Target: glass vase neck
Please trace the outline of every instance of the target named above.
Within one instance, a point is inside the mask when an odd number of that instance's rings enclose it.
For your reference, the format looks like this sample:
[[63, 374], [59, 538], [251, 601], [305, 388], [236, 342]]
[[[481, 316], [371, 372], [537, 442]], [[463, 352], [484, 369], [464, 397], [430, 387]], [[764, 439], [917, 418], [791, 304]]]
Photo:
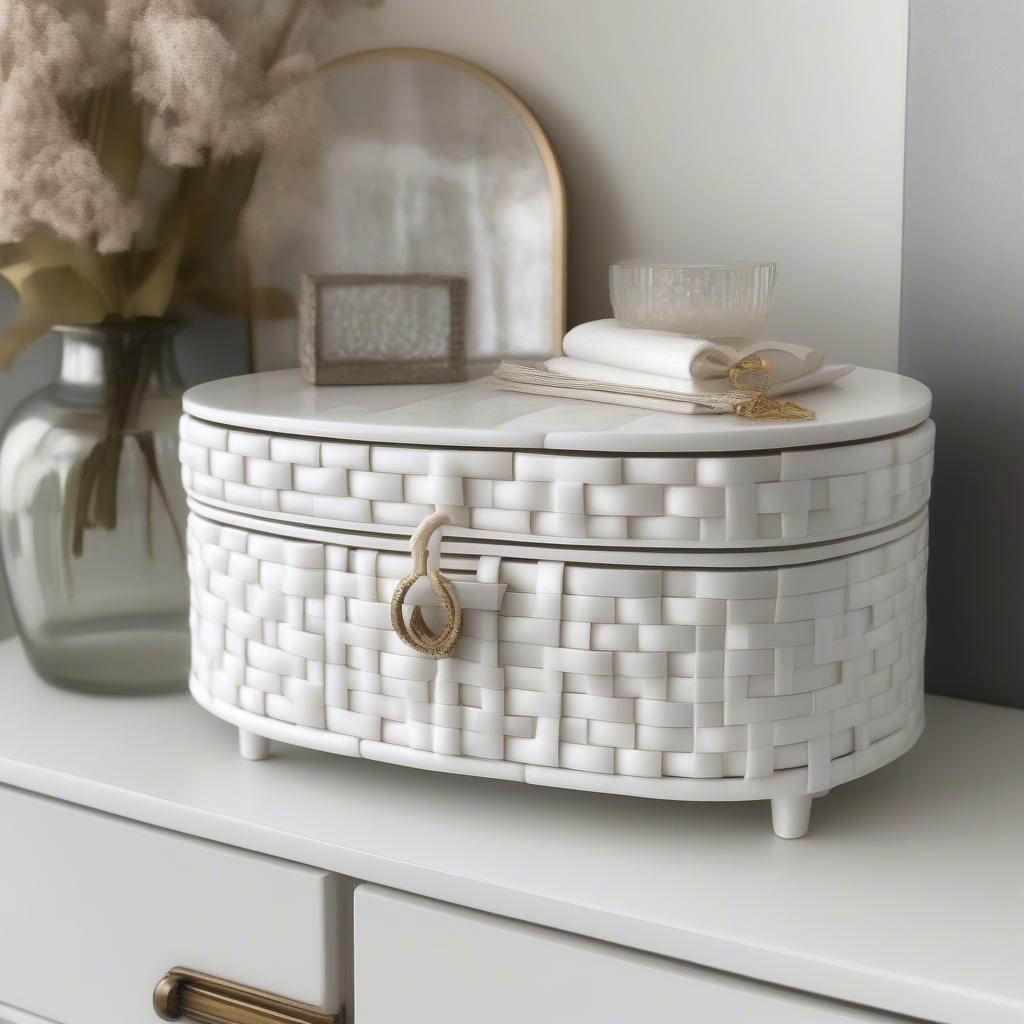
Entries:
[[178, 378], [172, 343], [177, 326], [173, 321], [153, 320], [120, 321], [95, 325], [61, 325], [54, 328], [62, 342], [57, 380], [60, 385], [90, 388], [104, 388], [110, 385], [131, 352], [143, 346], [153, 346], [150, 376]]

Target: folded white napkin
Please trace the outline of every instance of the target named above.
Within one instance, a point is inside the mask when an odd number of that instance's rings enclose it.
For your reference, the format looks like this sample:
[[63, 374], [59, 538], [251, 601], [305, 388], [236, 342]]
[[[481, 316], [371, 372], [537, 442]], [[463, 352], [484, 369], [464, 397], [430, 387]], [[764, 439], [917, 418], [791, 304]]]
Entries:
[[[554, 373], [577, 379], [612, 384], [641, 389], [649, 389], [672, 392], [682, 395], [714, 395], [727, 393], [734, 389], [727, 375], [708, 379], [690, 380], [610, 366], [568, 357], [557, 357], [544, 362], [545, 367]], [[855, 367], [851, 364], [820, 365], [817, 369], [779, 381], [773, 372], [766, 393], [769, 397], [778, 397], [831, 383], [852, 372]], [[771, 356], [760, 350], [771, 361]]]
[[[771, 403], [772, 399], [831, 383], [854, 371], [852, 364], [825, 365], [823, 354], [803, 346], [771, 341], [755, 341], [741, 348], [667, 332], [623, 327], [614, 320], [602, 320], [579, 325], [564, 336], [563, 355], [535, 365], [503, 361], [491, 377], [496, 386], [506, 390], [630, 406], [680, 414], [734, 413], [762, 418], [800, 419], [814, 413], [794, 403]], [[768, 365], [768, 380], [732, 383], [728, 373], [737, 362], [752, 356], [764, 357]], [[756, 398], [763, 387], [763, 399]]]
[[[681, 381], [673, 381], [673, 390], [623, 383], [615, 378], [615, 368], [604, 368], [611, 380], [595, 380], [555, 372], [545, 364], [503, 361], [495, 370], [490, 380], [494, 385], [503, 390], [635, 407], [655, 411], [686, 415], [717, 413], [734, 413], [741, 416], [747, 415], [744, 409], [752, 403], [759, 406], [751, 418], [790, 419], [813, 418], [813, 410], [788, 402], [776, 402], [769, 396], [758, 398], [755, 393], [739, 388], [719, 394], [685, 392]], [[827, 367], [798, 379], [823, 383], [819, 376], [830, 370], [848, 370]], [[777, 394], [798, 389], [793, 381], [771, 387], [769, 391]], [[636, 374], [659, 382], [669, 380], [654, 375]], [[765, 403], [776, 408], [765, 408]]]
[[753, 341], [742, 349], [669, 332], [622, 327], [614, 318], [581, 324], [569, 331], [563, 340], [563, 354], [573, 360], [684, 381], [724, 380], [726, 389], [729, 369], [736, 362], [749, 356], [760, 355], [769, 361], [771, 368], [769, 383], [776, 384], [805, 376], [821, 369], [825, 360], [821, 353], [803, 346], [773, 341]]

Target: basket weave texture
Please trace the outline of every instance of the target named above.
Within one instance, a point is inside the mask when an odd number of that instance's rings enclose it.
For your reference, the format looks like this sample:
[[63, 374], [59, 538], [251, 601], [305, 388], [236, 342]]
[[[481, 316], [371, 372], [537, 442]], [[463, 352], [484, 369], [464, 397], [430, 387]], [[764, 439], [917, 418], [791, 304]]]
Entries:
[[456, 528], [474, 533], [552, 539], [722, 545], [770, 541], [807, 542], [875, 528], [910, 514], [928, 502], [935, 426], [929, 421], [897, 436], [848, 445], [757, 454], [695, 456], [593, 455], [477, 449], [420, 448], [275, 436], [214, 425], [187, 415], [182, 418], [180, 452], [185, 490], [206, 502], [330, 526], [367, 524], [387, 528], [414, 528], [439, 507], [448, 513]]
[[[443, 565], [464, 610], [464, 634], [452, 656], [439, 662], [406, 649], [391, 629], [389, 604], [396, 584], [409, 570], [409, 556], [372, 549], [289, 539], [224, 525], [192, 512], [187, 536], [192, 590], [193, 692], [200, 701], [279, 723], [301, 745], [325, 746], [356, 755], [428, 765], [432, 759], [466, 762], [465, 772], [532, 780], [531, 771], [631, 780], [627, 791], [659, 797], [677, 780], [742, 780], [752, 796], [766, 795], [765, 784], [801, 768], [800, 791], [819, 794], [838, 781], [869, 770], [911, 743], [922, 723], [927, 520], [899, 539], [854, 555], [828, 559], [828, 548], [808, 549], [808, 565], [755, 570], [635, 568], [481, 555], [445, 558]], [[406, 600], [421, 605], [432, 628], [442, 626], [438, 600], [421, 579]], [[926, 459], [931, 435], [918, 427], [910, 450]], [[886, 442], [875, 442], [831, 451], [833, 457]]]

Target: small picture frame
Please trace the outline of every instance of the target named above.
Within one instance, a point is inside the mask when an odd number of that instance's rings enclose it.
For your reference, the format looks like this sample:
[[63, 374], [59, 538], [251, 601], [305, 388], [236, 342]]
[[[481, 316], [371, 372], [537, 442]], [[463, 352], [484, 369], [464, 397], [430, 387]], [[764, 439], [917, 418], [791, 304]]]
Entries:
[[302, 276], [299, 325], [299, 355], [306, 381], [315, 385], [433, 383], [465, 380], [465, 336], [466, 278], [423, 274], [334, 274]]

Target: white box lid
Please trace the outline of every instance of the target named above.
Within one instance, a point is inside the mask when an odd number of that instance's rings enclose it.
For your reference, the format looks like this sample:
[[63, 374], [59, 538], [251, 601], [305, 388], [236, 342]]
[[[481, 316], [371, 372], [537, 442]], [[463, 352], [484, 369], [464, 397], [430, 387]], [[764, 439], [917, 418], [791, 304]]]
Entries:
[[838, 382], [793, 397], [816, 412], [816, 419], [803, 421], [750, 421], [727, 415], [677, 415], [606, 404], [501, 391], [482, 380], [447, 384], [316, 387], [306, 384], [298, 370], [282, 370], [235, 377], [199, 385], [185, 393], [185, 411], [209, 422], [281, 434], [416, 445], [601, 452], [736, 452], [826, 445], [887, 435], [909, 429], [929, 417], [931, 392], [919, 381], [889, 372], [860, 368]]

